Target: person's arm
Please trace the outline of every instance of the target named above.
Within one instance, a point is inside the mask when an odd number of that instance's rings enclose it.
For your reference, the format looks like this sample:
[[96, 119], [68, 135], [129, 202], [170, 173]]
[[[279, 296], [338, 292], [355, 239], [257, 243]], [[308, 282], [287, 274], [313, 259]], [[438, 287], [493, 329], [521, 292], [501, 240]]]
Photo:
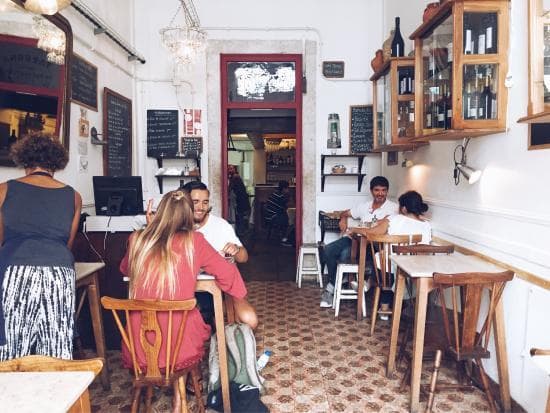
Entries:
[[347, 223], [348, 217], [351, 217], [351, 210], [348, 209], [340, 212], [339, 227], [342, 233], [343, 233], [347, 230], [348, 226]]
[[247, 251], [245, 247], [234, 243], [229, 242], [225, 244], [222, 250], [223, 253], [230, 256], [234, 258], [236, 263], [244, 263], [248, 261], [248, 255]]
[[67, 244], [68, 248], [71, 249], [79, 226], [80, 218], [82, 203], [82, 199], [80, 195], [77, 191], [74, 191], [74, 214], [69, 238]]
[[386, 234], [389, 226], [389, 220], [386, 218], [378, 221], [373, 227], [367, 228], [363, 227], [359, 228], [353, 228], [352, 232], [358, 234], [366, 236], [371, 235], [381, 235]]

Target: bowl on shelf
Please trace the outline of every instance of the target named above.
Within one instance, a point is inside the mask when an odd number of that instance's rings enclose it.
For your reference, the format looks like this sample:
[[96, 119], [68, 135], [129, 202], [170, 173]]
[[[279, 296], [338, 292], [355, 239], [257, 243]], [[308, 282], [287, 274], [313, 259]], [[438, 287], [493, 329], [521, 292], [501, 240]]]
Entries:
[[334, 165], [331, 170], [333, 174], [344, 174], [346, 171], [346, 167], [343, 165]]

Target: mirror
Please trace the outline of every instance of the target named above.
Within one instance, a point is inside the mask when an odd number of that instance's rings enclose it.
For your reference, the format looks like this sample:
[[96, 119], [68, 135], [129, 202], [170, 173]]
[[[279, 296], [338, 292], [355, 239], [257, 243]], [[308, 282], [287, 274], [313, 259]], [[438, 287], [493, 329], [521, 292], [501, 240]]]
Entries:
[[60, 140], [68, 151], [69, 146], [70, 126], [70, 90], [69, 71], [72, 52], [72, 30], [69, 22], [60, 13], [50, 16], [33, 14], [24, 9], [20, 0], [0, 0], [0, 166], [14, 166], [9, 157], [9, 149], [12, 144], [26, 134], [39, 133], [48, 134]]

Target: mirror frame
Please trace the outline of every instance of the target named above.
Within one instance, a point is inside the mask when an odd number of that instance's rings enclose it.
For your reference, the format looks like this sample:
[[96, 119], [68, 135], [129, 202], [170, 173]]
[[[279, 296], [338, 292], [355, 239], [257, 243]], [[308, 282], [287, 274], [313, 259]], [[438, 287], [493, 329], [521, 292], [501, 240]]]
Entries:
[[[67, 151], [69, 153], [70, 133], [71, 96], [71, 65], [73, 50], [73, 35], [70, 23], [66, 18], [59, 13], [52, 15], [40, 15], [49, 21], [65, 33], [66, 38], [65, 59], [63, 75], [64, 82], [62, 120], [62, 127], [60, 128], [59, 139]], [[10, 0], [14, 3], [23, 8], [24, 8], [24, 1], [20, 0]], [[0, 160], [0, 165], [4, 164], [6, 167], [5, 163]], [[9, 167], [14, 165], [10, 162]]]

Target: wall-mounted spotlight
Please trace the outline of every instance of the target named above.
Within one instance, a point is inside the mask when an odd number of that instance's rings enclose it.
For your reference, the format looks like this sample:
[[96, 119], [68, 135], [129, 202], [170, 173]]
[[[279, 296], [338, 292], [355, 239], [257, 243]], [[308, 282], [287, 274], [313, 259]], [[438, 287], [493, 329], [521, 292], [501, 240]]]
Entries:
[[406, 158], [405, 157], [401, 164], [401, 167], [406, 168], [404, 167], [409, 168], [415, 165], [413, 161]]
[[[455, 147], [454, 154], [454, 161], [455, 165], [454, 169], [453, 174], [455, 185], [458, 185], [460, 181], [460, 176], [461, 174], [467, 179], [469, 184], [472, 184], [476, 182], [480, 179], [482, 172], [481, 170], [477, 170], [467, 165], [466, 151], [470, 138], [465, 138], [462, 144]], [[460, 151], [460, 158], [461, 159], [457, 160], [457, 155]]]

